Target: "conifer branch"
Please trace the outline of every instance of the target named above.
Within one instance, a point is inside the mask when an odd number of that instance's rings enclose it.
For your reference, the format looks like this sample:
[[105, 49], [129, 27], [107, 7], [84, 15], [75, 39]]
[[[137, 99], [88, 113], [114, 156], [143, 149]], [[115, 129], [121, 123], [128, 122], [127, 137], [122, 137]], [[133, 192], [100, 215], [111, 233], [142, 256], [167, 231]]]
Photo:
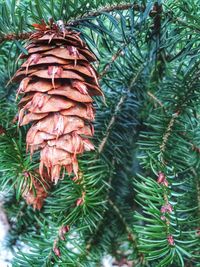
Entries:
[[[141, 1], [108, 6], [104, 0], [99, 3], [87, 2], [87, 0], [73, 2], [68, 10], [68, 4], [61, 0], [47, 4], [42, 0], [29, 6], [29, 3], [12, 7], [13, 17], [8, 4], [8, 24], [3, 13], [1, 23], [0, 42], [18, 40], [26, 40], [33, 32], [26, 32], [27, 21], [46, 19], [52, 16], [54, 20], [63, 19], [67, 29], [79, 29], [91, 45], [98, 53], [101, 64], [101, 82], [108, 100], [108, 107], [99, 104], [96, 120], [95, 140], [99, 140], [96, 150], [79, 158], [81, 173], [78, 180], [67, 178], [53, 189], [46, 201], [45, 210], [41, 210], [41, 217], [34, 213], [32, 209], [23, 210], [23, 215], [19, 210], [19, 203], [11, 202], [15, 209], [13, 217], [18, 218], [13, 225], [13, 233], [16, 225], [19, 235], [14, 239], [19, 240], [19, 251], [13, 265], [28, 266], [60, 265], [87, 266], [101, 261], [102, 252], [118, 254], [118, 246], [113, 245], [112, 234], [116, 236], [119, 246], [129, 245], [133, 264], [142, 265], [144, 257], [149, 261], [146, 265], [159, 266], [183, 266], [188, 263], [196, 265], [199, 256], [197, 215], [200, 196], [200, 186], [198, 174], [200, 158], [195, 152], [200, 153], [198, 134], [199, 92], [199, 75], [192, 65], [198, 63], [197, 54], [199, 50], [198, 37], [198, 13], [192, 9], [196, 6], [196, 0], [191, 5], [182, 7], [180, 3], [152, 1], [142, 5]], [[12, 183], [17, 178], [16, 188], [19, 195], [23, 170], [33, 166], [24, 155], [25, 148], [20, 149], [13, 143], [8, 140], [1, 140], [1, 174], [1, 185], [7, 185], [8, 179]], [[2, 74], [3, 79], [7, 52], [13, 43], [10, 42], [3, 47]], [[73, 226], [74, 232], [70, 233], [65, 240], [61, 234], [62, 225]], [[130, 177], [130, 171], [142, 173], [133, 183], [137, 194], [133, 194]], [[27, 5], [30, 20], [20, 21], [17, 17], [21, 7], [22, 15]], [[21, 242], [30, 246], [30, 252], [20, 252]], [[139, 205], [131, 219], [133, 201]], [[7, 65], [10, 70], [14, 62], [11, 58]], [[1, 124], [7, 129], [6, 115]], [[104, 56], [108, 50], [110, 51], [107, 60]], [[12, 212], [10, 206], [8, 211], [9, 219]], [[2, 108], [2, 115], [9, 111]], [[190, 202], [190, 194], [196, 195]], [[143, 103], [147, 97], [147, 106]], [[122, 3], [122, 1], [111, 1], [117, 3]], [[2, 93], [6, 92], [2, 85]], [[28, 215], [33, 219], [30, 223]], [[12, 135], [14, 140], [19, 137]], [[27, 159], [26, 165], [21, 164]], [[175, 7], [172, 13], [170, 7]], [[13, 34], [6, 34], [13, 30]], [[19, 231], [23, 228], [25, 233]], [[76, 205], [78, 200], [80, 205]]]
[[5, 41], [9, 41], [20, 40], [25, 40], [29, 38], [34, 32], [28, 32], [24, 33], [10, 33], [5, 35], [1, 37], [0, 38], [0, 44]]
[[163, 103], [153, 94], [149, 91], [146, 93], [157, 103], [162, 107], [164, 107]]
[[200, 217], [200, 181], [199, 176], [195, 170], [193, 169], [195, 168], [192, 169], [194, 174], [195, 174], [196, 178], [196, 185], [197, 197], [198, 209], [199, 219]]
[[123, 50], [126, 46], [128, 44], [126, 44], [121, 48], [119, 48], [117, 52], [112, 56], [111, 61], [107, 63], [104, 67], [103, 71], [100, 73], [100, 78], [101, 78], [108, 72], [112, 65], [119, 57], [123, 55]]
[[170, 135], [171, 135], [172, 129], [174, 125], [176, 119], [179, 115], [179, 112], [176, 112], [176, 113], [172, 115], [172, 117], [169, 122], [165, 133], [163, 136], [161, 146], [160, 144], [161, 153], [163, 153], [165, 151], [167, 143], [168, 140]]
[[113, 115], [114, 116], [112, 116], [107, 128], [106, 133], [99, 146], [98, 149], [99, 154], [102, 153], [103, 150], [109, 136], [112, 128], [116, 120], [117, 116], [118, 113], [120, 109], [126, 98], [126, 95], [122, 95], [115, 109], [115, 111]]
[[110, 61], [111, 62], [106, 63], [106, 64], [103, 69], [99, 76], [100, 76], [101, 79], [104, 75], [106, 75], [109, 70], [113, 64], [119, 57], [124, 55], [124, 54], [123, 50], [131, 43], [132, 39], [131, 37], [128, 41], [126, 41], [124, 45], [117, 50], [117, 51], [112, 57]]
[[109, 203], [118, 216], [120, 220], [124, 226], [128, 235], [129, 240], [131, 240], [134, 245], [134, 248], [138, 248], [136, 246], [136, 238], [133, 234], [131, 229], [126, 222], [118, 207], [115, 205], [111, 199], [109, 199]]
[[197, 27], [194, 23], [190, 24], [186, 21], [188, 20], [184, 20], [179, 16], [178, 16], [175, 14], [173, 9], [168, 6], [165, 5], [165, 6], [168, 10], [170, 15], [170, 20], [173, 21], [173, 22], [183, 26], [186, 28], [188, 28], [194, 31], [195, 33], [199, 34], [199, 30], [200, 32], [199, 27], [197, 23]]
[[[100, 220], [99, 221], [94, 232], [89, 239], [86, 244], [86, 246], [85, 253], [80, 255], [79, 258], [81, 260], [85, 259], [89, 254], [92, 248], [93, 242], [94, 242], [99, 231], [101, 226], [102, 226], [104, 218], [105, 212], [106, 214], [106, 209], [104, 209], [102, 215], [102, 219]], [[108, 201], [109, 197], [109, 195], [111, 188], [112, 181], [113, 177], [113, 173], [111, 173], [111, 175], [109, 177], [107, 190], [106, 195], [106, 202]], [[112, 161], [112, 165], [113, 167], [115, 163], [115, 159], [113, 157]]]
[[194, 26], [196, 25], [192, 24], [191, 25], [187, 23], [188, 22], [183, 20], [179, 17], [173, 16], [172, 19], [173, 22], [178, 23], [183, 26], [189, 28], [194, 31], [194, 32], [199, 34], [200, 30], [196, 27]]
[[143, 63], [142, 65], [138, 71], [131, 81], [129, 87], [127, 89], [126, 93], [123, 95], [121, 97], [116, 107], [113, 115], [110, 120], [110, 121], [106, 130], [106, 133], [100, 144], [99, 143], [98, 152], [100, 153], [102, 152], [104, 148], [111, 131], [112, 128], [117, 118], [117, 116], [121, 108], [121, 107], [126, 99], [128, 92], [130, 92], [132, 88], [139, 76], [144, 67]]
[[137, 4], [130, 3], [128, 4], [115, 5], [111, 6], [102, 8], [99, 10], [92, 12], [90, 12], [85, 15], [80, 17], [80, 18], [75, 18], [77, 19], [68, 22], [67, 25], [71, 25], [75, 26], [75, 25], [79, 24], [79, 19], [82, 21], [88, 19], [88, 17], [95, 17], [99, 16], [103, 13], [108, 13], [116, 11], [121, 11], [126, 10], [132, 8], [137, 11], [143, 11], [145, 7]]
[[[104, 215], [106, 211], [105, 208], [102, 215], [102, 220], [99, 221], [95, 230], [95, 232], [91, 237], [87, 243], [86, 248], [86, 253], [88, 256], [89, 251], [90, 252], [93, 242], [95, 239], [96, 235], [98, 232], [103, 222]], [[109, 198], [109, 194], [111, 189], [111, 186], [113, 178], [113, 173], [111, 173], [110, 177], [109, 177], [107, 190], [106, 195], [106, 202], [107, 202]], [[112, 160], [112, 166], [114, 166], [115, 162], [114, 157]]]
[[[134, 8], [137, 11], [145, 10], [143, 9], [145, 8], [136, 4], [123, 4], [121, 5], [115, 5], [103, 8], [102, 8], [99, 10], [92, 12], [90, 12], [84, 15], [83, 16], [70, 21], [65, 24], [67, 26], [76, 26], [82, 22], [88, 20], [88, 18], [100, 16], [103, 13], [107, 13], [116, 11], [120, 11], [126, 10], [130, 8]], [[32, 32], [20, 33], [10, 33], [3, 35], [5, 36], [0, 37], [0, 44], [5, 41], [21, 40], [25, 40], [29, 38], [34, 32], [35, 31], [30, 31]]]

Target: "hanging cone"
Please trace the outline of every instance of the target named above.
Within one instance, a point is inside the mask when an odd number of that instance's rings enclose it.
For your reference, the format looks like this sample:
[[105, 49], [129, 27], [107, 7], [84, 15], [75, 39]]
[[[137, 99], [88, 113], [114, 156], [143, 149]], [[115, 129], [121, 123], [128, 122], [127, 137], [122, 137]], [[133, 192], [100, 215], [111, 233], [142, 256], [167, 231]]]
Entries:
[[94, 147], [88, 138], [94, 135], [91, 123], [94, 119], [94, 109], [92, 105], [93, 100], [91, 96], [102, 95], [99, 85], [96, 72], [90, 63], [97, 59], [94, 54], [87, 48], [85, 43], [80, 38], [78, 33], [74, 31], [61, 30], [56, 24], [51, 22], [49, 26], [42, 22], [42, 24], [33, 24], [37, 31], [30, 37], [29, 43], [26, 47], [29, 55], [20, 55], [25, 61], [12, 79], [15, 81], [20, 81], [20, 85], [17, 94], [24, 94], [19, 103], [19, 117], [18, 121], [20, 126], [32, 123], [26, 137], [27, 148], [32, 154], [36, 150], [41, 150], [39, 171], [42, 178], [46, 169], [52, 181], [57, 182], [61, 176], [61, 172], [64, 168], [69, 174], [72, 172], [78, 177], [78, 168], [77, 155], [94, 149]]

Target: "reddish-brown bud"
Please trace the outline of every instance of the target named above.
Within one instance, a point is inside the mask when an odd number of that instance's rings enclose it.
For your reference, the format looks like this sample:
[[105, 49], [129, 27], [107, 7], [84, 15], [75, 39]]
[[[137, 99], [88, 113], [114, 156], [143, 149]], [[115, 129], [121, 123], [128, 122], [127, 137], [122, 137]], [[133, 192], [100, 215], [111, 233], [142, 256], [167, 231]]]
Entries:
[[166, 219], [167, 218], [163, 215], [159, 218], [161, 218], [161, 220], [165, 221]]
[[65, 233], [69, 232], [70, 228], [70, 226], [68, 225], [64, 226], [63, 227], [63, 232]]
[[174, 246], [175, 245], [173, 236], [172, 235], [168, 235], [167, 239], [169, 244], [169, 245]]
[[158, 174], [157, 182], [160, 184], [162, 184], [166, 186], [167, 188], [168, 186], [168, 182], [164, 173], [160, 172]]
[[29, 178], [29, 172], [28, 171], [24, 171], [23, 173], [24, 177]]
[[79, 206], [83, 204], [84, 200], [83, 198], [79, 198], [78, 200], [77, 198], [76, 205], [77, 206]]
[[167, 204], [161, 207], [161, 213], [168, 213], [172, 212], [173, 209], [170, 203], [167, 203]]
[[61, 255], [60, 249], [57, 247], [56, 246], [53, 250], [56, 256], [60, 257]]
[[64, 236], [68, 231], [69, 233], [70, 227], [69, 225], [65, 225], [67, 226], [62, 226], [59, 231], [59, 236], [61, 240], [65, 240], [65, 236]]

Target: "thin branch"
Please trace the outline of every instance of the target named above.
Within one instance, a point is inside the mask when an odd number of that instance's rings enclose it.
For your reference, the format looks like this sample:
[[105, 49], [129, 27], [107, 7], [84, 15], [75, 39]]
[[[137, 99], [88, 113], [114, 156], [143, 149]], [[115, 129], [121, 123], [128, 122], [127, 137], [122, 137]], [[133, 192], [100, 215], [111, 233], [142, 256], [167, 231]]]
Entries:
[[[198, 209], [199, 219], [200, 217], [200, 181], [198, 173], [195, 169], [196, 168], [191, 168], [191, 170], [194, 175], [196, 179], [196, 187], [197, 197]], [[199, 153], [199, 151], [196, 152]]]
[[118, 216], [120, 220], [124, 226], [129, 238], [129, 240], [131, 240], [134, 245], [134, 247], [138, 248], [136, 246], [136, 238], [128, 224], [126, 222], [118, 207], [115, 205], [111, 199], [109, 199], [109, 203], [115, 212]]
[[120, 111], [121, 107], [126, 99], [128, 91], [129, 93], [131, 89], [135, 83], [138, 77], [143, 69], [144, 65], [141, 66], [141, 67], [130, 83], [130, 84], [127, 90], [127, 93], [122, 95], [115, 109], [113, 116], [112, 116], [107, 128], [106, 133], [100, 144], [99, 143], [98, 152], [100, 153], [102, 152], [104, 148], [111, 131], [112, 128], [115, 122], [119, 111]]
[[115, 123], [117, 116], [118, 113], [121, 108], [121, 107], [124, 102], [126, 98], [126, 94], [122, 95], [115, 109], [115, 111], [113, 115], [114, 116], [112, 116], [107, 128], [106, 133], [100, 144], [98, 148], [98, 152], [101, 153], [103, 150], [109, 136], [113, 125]]
[[120, 56], [124, 56], [124, 52], [123, 50], [131, 43], [132, 39], [133, 38], [129, 38], [129, 40], [125, 42], [123, 46], [119, 48], [115, 54], [113, 55], [110, 61], [110, 62], [107, 63], [104, 67], [101, 73], [100, 74], [100, 78], [101, 78], [105, 75], [106, 75], [109, 70], [113, 64]]
[[153, 94], [149, 91], [146, 93], [157, 103], [162, 107], [164, 107], [163, 103]]
[[7, 34], [2, 37], [0, 37], [0, 44], [5, 41], [21, 40], [25, 40], [29, 38], [34, 32], [27, 32], [25, 33], [11, 33]]
[[142, 11], [144, 10], [144, 6], [141, 6], [137, 4], [130, 3], [128, 4], [115, 5], [111, 6], [102, 8], [99, 10], [92, 12], [90, 12], [86, 14], [85, 15], [68, 22], [67, 25], [72, 25], [74, 26], [79, 24], [79, 19], [80, 21], [87, 20], [88, 20], [89, 17], [96, 17], [102, 15], [102, 13], [107, 13], [117, 11], [121, 11], [126, 10], [132, 8], [137, 11]]
[[199, 176], [196, 177], [196, 181], [197, 195], [198, 209], [199, 218], [200, 216], [200, 181]]
[[[95, 240], [95, 238], [97, 234], [98, 233], [100, 228], [103, 223], [104, 216], [106, 211], [106, 209], [103, 211], [102, 218], [98, 223], [95, 231], [92, 235], [88, 242], [87, 241], [86, 250], [86, 254], [88, 255], [92, 247], [92, 245]], [[113, 177], [113, 173], [112, 171], [109, 177], [108, 183], [106, 184], [108, 184], [105, 200], [106, 198], [106, 202], [107, 202], [109, 198], [109, 194], [112, 187], [111, 185], [112, 183]], [[114, 166], [115, 162], [115, 160], [113, 157], [112, 161], [111, 166]]]
[[181, 113], [177, 112], [176, 113], [172, 115], [172, 117], [169, 122], [165, 133], [163, 136], [161, 145], [160, 146], [161, 153], [163, 153], [164, 152], [166, 148], [167, 142], [172, 132], [172, 129], [174, 125], [176, 119], [179, 115]]
[[154, 34], [157, 34], [159, 39], [160, 39], [161, 24], [162, 16], [161, 17], [162, 13], [162, 4], [158, 4], [158, 2], [155, 2], [154, 7], [153, 5], [153, 10], [151, 14], [154, 18], [153, 20], [153, 24]]
[[128, 44], [125, 44], [122, 48], [118, 49], [118, 50], [112, 57], [110, 62], [109, 62], [105, 65], [103, 70], [100, 74], [100, 78], [102, 78], [108, 71], [111, 67], [114, 62], [122, 55], [123, 55], [123, 50], [126, 46]]
[[189, 28], [195, 32], [195, 33], [199, 33], [199, 31], [200, 31], [198, 27], [195, 26], [195, 24], [188, 24], [187, 20], [183, 20], [182, 18], [178, 17], [177, 18], [177, 14], [175, 14], [173, 9], [168, 7], [167, 5], [163, 4], [168, 11], [168, 15], [169, 13], [170, 15], [169, 19], [175, 23], [180, 24], [178, 25], [182, 25]]
[[[65, 24], [67, 26], [76, 26], [82, 22], [87, 20], [92, 17], [96, 17], [101, 15], [102, 13], [106, 13], [122, 10], [120, 11], [126, 10], [130, 8], [134, 8], [137, 12], [138, 11], [144, 10], [144, 7], [136, 4], [125, 4], [121, 5], [115, 5], [108, 7], [106, 7], [96, 11], [87, 13], [83, 16], [70, 21]], [[34, 32], [33, 30], [32, 32], [20, 33], [10, 33], [0, 37], [0, 44], [5, 41], [20, 40], [25, 40], [29, 38]]]
[[[185, 93], [182, 100], [178, 105], [175, 112], [173, 113], [171, 118], [169, 122], [166, 130], [163, 136], [161, 145], [160, 146], [161, 158], [160, 158], [163, 163], [164, 163], [163, 157], [163, 153], [166, 149], [166, 146], [169, 138], [172, 133], [172, 129], [174, 125], [177, 118], [179, 117], [183, 110], [182, 111], [182, 107], [184, 107], [184, 105], [190, 98], [190, 94], [194, 92], [194, 88], [196, 88], [195, 84], [196, 80], [194, 76], [193, 78], [193, 80], [190, 84], [189, 90]], [[199, 75], [199, 70], [198, 72], [198, 77]]]

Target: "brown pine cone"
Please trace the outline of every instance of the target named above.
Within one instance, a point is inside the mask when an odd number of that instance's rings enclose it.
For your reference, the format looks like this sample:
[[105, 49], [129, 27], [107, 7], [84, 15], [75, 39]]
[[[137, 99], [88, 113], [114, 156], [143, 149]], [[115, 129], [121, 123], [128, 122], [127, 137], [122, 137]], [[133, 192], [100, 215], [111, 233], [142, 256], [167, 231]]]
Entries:
[[17, 94], [24, 94], [19, 103], [19, 117], [18, 121], [20, 126], [32, 123], [26, 137], [27, 148], [32, 154], [36, 150], [40, 149], [40, 163], [39, 172], [42, 177], [45, 167], [52, 180], [56, 183], [60, 177], [60, 174], [63, 168], [70, 174], [73, 172], [78, 177], [78, 168], [77, 155], [95, 148], [89, 139], [94, 134], [93, 127], [91, 123], [94, 119], [94, 112], [92, 96], [102, 95], [98, 82], [96, 72], [90, 63], [97, 59], [86, 46], [76, 31], [61, 30], [56, 24], [52, 23], [48, 26], [43, 22], [41, 25], [35, 24], [36, 32], [31, 35], [29, 44], [26, 47], [28, 55], [22, 54], [21, 58], [26, 59], [13, 78], [14, 81], [21, 81]]

